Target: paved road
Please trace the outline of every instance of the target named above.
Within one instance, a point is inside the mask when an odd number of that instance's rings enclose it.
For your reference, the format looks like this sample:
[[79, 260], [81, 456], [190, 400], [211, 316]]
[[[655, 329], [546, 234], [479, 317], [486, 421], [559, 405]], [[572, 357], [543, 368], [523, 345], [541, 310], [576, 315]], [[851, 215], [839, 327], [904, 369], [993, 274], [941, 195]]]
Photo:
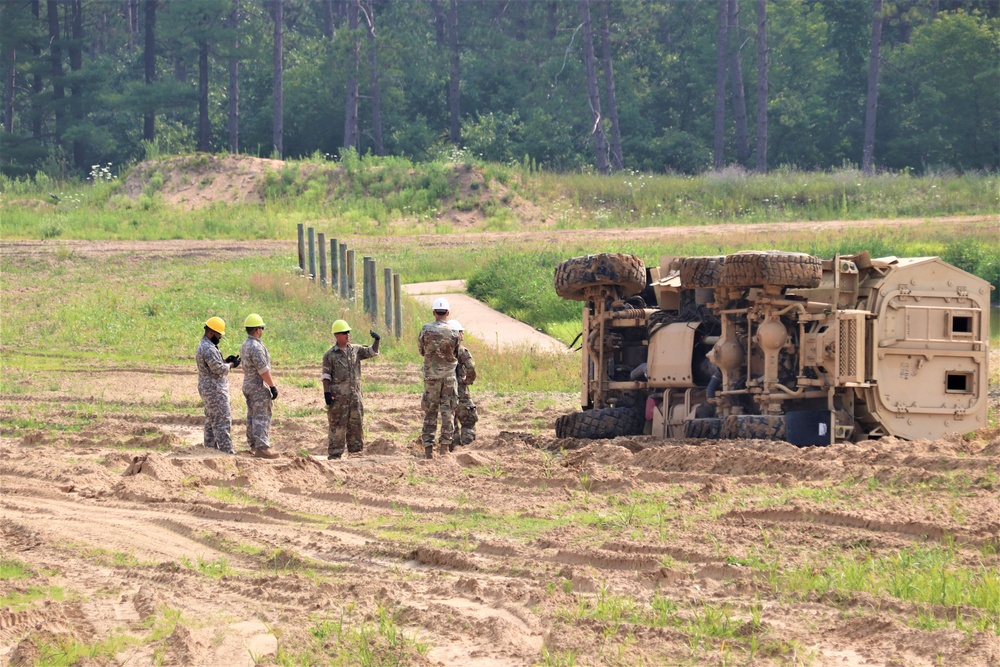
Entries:
[[402, 291], [428, 307], [428, 322], [431, 318], [430, 309], [436, 297], [445, 297], [451, 306], [451, 316], [462, 323], [467, 337], [473, 337], [484, 342], [493, 344], [498, 347], [533, 347], [537, 350], [564, 353], [568, 351], [567, 346], [558, 340], [534, 329], [530, 326], [495, 310], [465, 293], [465, 280], [450, 280], [433, 282], [406, 284], [402, 286]]

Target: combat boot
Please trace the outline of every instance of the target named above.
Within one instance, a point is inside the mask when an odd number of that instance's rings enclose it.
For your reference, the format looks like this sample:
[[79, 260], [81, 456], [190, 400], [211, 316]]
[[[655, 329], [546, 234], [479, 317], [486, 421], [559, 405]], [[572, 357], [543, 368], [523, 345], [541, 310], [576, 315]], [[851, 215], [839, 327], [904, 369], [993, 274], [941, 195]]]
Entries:
[[450, 443], [440, 442], [438, 448], [438, 452], [440, 456], [447, 455], [450, 451]]
[[433, 457], [433, 446], [425, 446], [424, 451], [424, 458], [427, 459], [432, 459]]

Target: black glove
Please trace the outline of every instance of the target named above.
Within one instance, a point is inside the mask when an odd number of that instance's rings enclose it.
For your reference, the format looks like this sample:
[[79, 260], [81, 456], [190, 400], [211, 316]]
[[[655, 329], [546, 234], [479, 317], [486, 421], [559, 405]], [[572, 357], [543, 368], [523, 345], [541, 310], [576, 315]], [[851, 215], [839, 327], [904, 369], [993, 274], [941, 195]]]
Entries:
[[326, 406], [332, 406], [334, 403], [333, 396], [332, 398], [332, 393], [328, 392], [324, 392], [324, 398]]
[[233, 365], [233, 369], [239, 366], [241, 360], [239, 355], [231, 355], [226, 357], [224, 361]]
[[379, 341], [382, 337], [373, 330], [369, 330], [371, 331], [369, 332], [371, 336], [375, 341]]
[[278, 396], [278, 391], [276, 386], [273, 386], [269, 387], [271, 395], [271, 400], [276, 400]]

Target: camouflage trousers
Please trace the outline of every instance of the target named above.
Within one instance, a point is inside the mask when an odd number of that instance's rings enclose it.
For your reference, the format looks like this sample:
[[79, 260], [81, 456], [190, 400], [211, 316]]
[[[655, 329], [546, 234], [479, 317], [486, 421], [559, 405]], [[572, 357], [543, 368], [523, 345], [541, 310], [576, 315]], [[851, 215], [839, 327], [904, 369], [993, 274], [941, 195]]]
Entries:
[[214, 448], [229, 454], [234, 452], [231, 436], [231, 418], [229, 396], [220, 392], [200, 392], [204, 404], [205, 420], [203, 445], [208, 448]]
[[457, 439], [456, 445], [470, 445], [476, 438], [475, 426], [478, 421], [478, 415], [476, 406], [466, 390], [465, 396], [459, 395], [455, 415], [455, 432]]
[[269, 433], [272, 417], [272, 402], [269, 390], [262, 385], [250, 391], [244, 390], [244, 395], [247, 405], [246, 432], [247, 442], [251, 450], [258, 448], [269, 448]]
[[455, 411], [457, 403], [457, 379], [453, 376], [446, 378], [424, 379], [424, 392], [422, 397], [421, 406], [424, 411], [424, 417], [421, 438], [422, 444], [426, 447], [433, 447], [439, 411], [441, 418], [441, 430], [439, 442], [449, 446], [453, 444], [455, 432]]
[[352, 394], [334, 396], [334, 404], [327, 407], [328, 429], [328, 456], [333, 457], [339, 457], [345, 452], [345, 442], [348, 453], [358, 453], [362, 451], [364, 446], [363, 437], [363, 422], [364, 408], [360, 395]]

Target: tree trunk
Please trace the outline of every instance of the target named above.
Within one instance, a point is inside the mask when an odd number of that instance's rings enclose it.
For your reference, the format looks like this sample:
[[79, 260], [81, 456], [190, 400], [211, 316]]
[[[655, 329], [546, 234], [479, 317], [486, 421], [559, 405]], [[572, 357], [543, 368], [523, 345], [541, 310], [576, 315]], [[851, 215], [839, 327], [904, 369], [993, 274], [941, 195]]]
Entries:
[[[155, 27], [157, 0], [145, 0], [144, 35], [144, 71], [145, 83], [148, 87], [153, 84], [156, 74], [155, 51]], [[143, 140], [149, 142], [155, 142], [155, 109], [145, 109], [143, 128]]]
[[50, 61], [53, 91], [53, 103], [56, 126], [55, 134], [56, 142], [60, 141], [65, 128], [64, 100], [65, 96], [59, 21], [57, 0], [47, 0], [47, 14], [49, 31], [50, 51]]
[[869, 175], [873, 174], [875, 132], [876, 126], [879, 68], [882, 25], [882, 14], [883, 0], [873, 0], [873, 8], [874, 12], [871, 31], [871, 50], [866, 105], [864, 142], [862, 164], [862, 174]]
[[273, 151], [278, 159], [283, 159], [283, 44], [284, 0], [272, 0], [272, 10], [274, 26], [273, 36], [273, 67], [274, 71], [273, 84]]
[[198, 68], [199, 72], [199, 128], [198, 151], [205, 152], [210, 152], [210, 142], [209, 103], [208, 99], [209, 93], [209, 47], [206, 39], [201, 39], [198, 44], [199, 54]]
[[559, 4], [557, 0], [552, 0], [548, 3], [547, 30], [547, 35], [550, 40], [554, 40], [558, 35], [558, 28], [559, 24], [558, 19], [558, 6]]
[[379, 82], [379, 72], [377, 58], [377, 42], [375, 33], [373, 0], [367, 0], [366, 20], [368, 25], [369, 59], [371, 90], [374, 150], [377, 156], [385, 156], [382, 128], [381, 105]]
[[334, 34], [334, 15], [333, 0], [322, 0], [323, 4], [323, 15], [324, 35], [328, 42], [333, 40]]
[[[234, 55], [229, 58], [228, 116], [229, 151], [234, 154], [239, 153], [239, 59]], [[234, 0], [229, 17], [229, 27], [233, 30], [234, 38], [233, 48], [238, 54], [239, 44], [240, 0]]]
[[766, 6], [768, 0], [757, 0], [757, 34], [756, 38], [758, 79], [757, 88], [757, 121], [756, 144], [756, 172], [765, 174], [767, 170], [768, 104], [768, 52], [766, 26], [767, 22]]
[[139, 8], [141, 0], [125, 0], [128, 7], [130, 18], [129, 24], [130, 42], [132, 49], [136, 48], [136, 44], [140, 30], [140, 15]]
[[730, 71], [737, 145], [737, 158], [739, 163], [745, 167], [749, 165], [750, 153], [748, 135], [748, 124], [740, 53], [741, 49], [738, 25], [738, 0], [728, 0], [728, 22], [727, 33], [729, 45]]
[[[71, 71], [78, 72], [82, 69], [83, 55], [82, 45], [83, 41], [83, 25], [81, 0], [71, 0], [70, 4], [71, 18], [71, 30], [72, 40], [68, 49]], [[83, 89], [78, 77], [74, 77], [71, 83], [71, 113], [73, 124], [79, 124], [84, 121]], [[72, 141], [73, 164], [78, 169], [83, 169], [85, 165], [85, 146], [82, 139], [77, 138]]]
[[584, 56], [589, 105], [593, 122], [591, 132], [594, 147], [596, 164], [599, 173], [607, 174], [609, 170], [606, 140], [602, 127], [601, 106], [596, 71], [596, 61], [593, 43], [593, 33], [589, 7], [589, 0], [580, 0], [580, 11], [584, 33], [583, 40]]
[[9, 134], [13, 134], [13, 104], [16, 61], [16, 49], [10, 48], [8, 54], [10, 64], [6, 72], [5, 83], [4, 122], [4, 131]]
[[611, 123], [611, 146], [610, 155], [612, 168], [617, 171], [623, 169], [623, 159], [619, 121], [612, 60], [610, 29], [607, 0], [601, 0], [600, 6], [602, 23], [601, 30], [602, 56], [606, 90], [608, 99], [608, 112]]
[[[33, 139], [40, 139], [42, 132], [42, 111], [40, 107], [40, 103], [44, 86], [41, 74], [36, 67], [33, 73], [32, 78], [31, 119], [31, 130]], [[40, 0], [32, 0], [31, 10], [33, 16], [37, 21], [40, 17]], [[36, 40], [32, 40], [32, 53], [36, 61], [41, 61], [41, 50]]]
[[360, 48], [358, 37], [359, 13], [359, 6], [360, 0], [348, 0], [348, 25], [351, 37], [351, 50], [350, 61], [347, 66], [348, 70], [343, 147], [357, 149], [359, 144], [358, 95], [359, 52]]
[[439, 0], [430, 0], [431, 7], [434, 17], [434, 21], [436, 40], [437, 45], [442, 48], [448, 43], [447, 34], [447, 19], [440, 5]]
[[456, 146], [461, 146], [460, 94], [460, 63], [457, 6], [457, 0], [450, 0], [448, 15], [448, 32], [450, 56], [449, 104], [450, 116], [450, 140]]
[[713, 158], [713, 165], [716, 170], [721, 170], [724, 164], [725, 114], [726, 90], [727, 50], [728, 0], [718, 0], [719, 8], [717, 47], [717, 70], [715, 100]]

